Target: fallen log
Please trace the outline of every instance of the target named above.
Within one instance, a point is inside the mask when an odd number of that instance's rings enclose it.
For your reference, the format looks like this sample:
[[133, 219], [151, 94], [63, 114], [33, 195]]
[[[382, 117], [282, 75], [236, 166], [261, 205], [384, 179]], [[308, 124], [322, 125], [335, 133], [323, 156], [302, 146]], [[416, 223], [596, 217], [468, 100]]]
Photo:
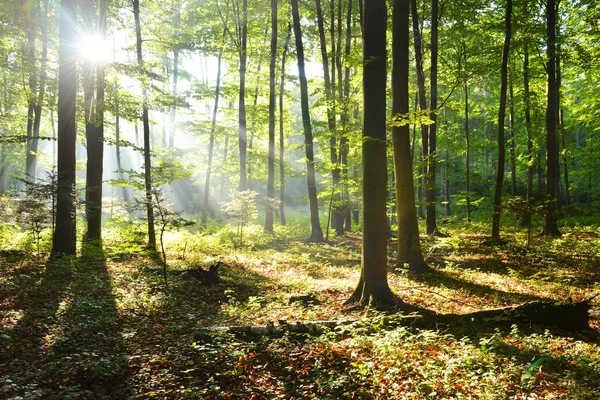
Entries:
[[208, 337], [215, 332], [226, 332], [238, 336], [280, 336], [287, 332], [304, 334], [317, 335], [334, 330], [343, 330], [351, 325], [380, 329], [392, 329], [399, 326], [406, 326], [431, 329], [441, 329], [461, 325], [493, 324], [497, 326], [510, 326], [515, 325], [528, 327], [537, 326], [559, 329], [566, 332], [577, 332], [590, 331], [589, 320], [592, 308], [591, 301], [595, 296], [579, 302], [565, 301], [538, 301], [526, 303], [521, 305], [481, 311], [463, 314], [440, 314], [425, 310], [408, 314], [403, 314], [396, 312], [360, 320], [338, 320], [288, 323], [284, 321], [260, 326], [238, 326], [220, 327], [196, 332], [195, 340], [201, 340]]

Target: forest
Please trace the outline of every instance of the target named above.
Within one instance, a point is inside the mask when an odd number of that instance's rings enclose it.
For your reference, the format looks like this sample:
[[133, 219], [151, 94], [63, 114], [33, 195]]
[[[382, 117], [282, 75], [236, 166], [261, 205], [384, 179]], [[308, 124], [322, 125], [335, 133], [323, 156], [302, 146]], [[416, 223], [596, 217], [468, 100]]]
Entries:
[[597, 164], [600, 160], [600, 4], [597, 0], [328, 0], [0, 0], [0, 399], [599, 399], [600, 391], [600, 180]]

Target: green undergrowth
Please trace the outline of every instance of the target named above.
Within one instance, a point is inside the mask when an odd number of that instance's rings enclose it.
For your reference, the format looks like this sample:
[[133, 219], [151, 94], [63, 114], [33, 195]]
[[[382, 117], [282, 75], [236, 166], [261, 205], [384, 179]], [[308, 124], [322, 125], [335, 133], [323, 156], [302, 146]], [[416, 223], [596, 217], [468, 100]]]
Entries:
[[[537, 326], [500, 327], [488, 325], [441, 326], [435, 330], [391, 326], [385, 322], [394, 316], [356, 311], [347, 314], [341, 304], [350, 296], [359, 278], [360, 236], [350, 235], [322, 244], [307, 243], [302, 220], [277, 228], [274, 235], [265, 234], [259, 226], [246, 226], [247, 241], [241, 248], [235, 239], [236, 227], [212, 225], [167, 233], [166, 242], [169, 287], [165, 289], [160, 258], [145, 248], [143, 227], [113, 220], [105, 229], [103, 251], [85, 246], [77, 258], [50, 261], [30, 248], [19, 247], [19, 240], [4, 242], [0, 254], [0, 398], [70, 398], [74, 399], [153, 398], [195, 399], [238, 398], [331, 399], [344, 398], [485, 399], [520, 398], [569, 399], [600, 399], [600, 355], [598, 319], [591, 318], [591, 327], [597, 332], [574, 335]], [[534, 237], [529, 247], [525, 231], [511, 227], [502, 232], [507, 242], [497, 245], [488, 244], [484, 225], [452, 219], [441, 226], [445, 237], [422, 237], [424, 253], [432, 271], [417, 277], [394, 267], [394, 239], [389, 246], [389, 284], [403, 301], [442, 313], [460, 313], [519, 304], [537, 300], [582, 300], [600, 292], [600, 229], [594, 226], [563, 227], [562, 238]], [[226, 333], [200, 334], [216, 327], [322, 320], [358, 320], [319, 336], [287, 334], [282, 337], [235, 337]], [[204, 284], [193, 271], [221, 262], [218, 283]], [[290, 296], [314, 295], [316, 303], [290, 302]]]

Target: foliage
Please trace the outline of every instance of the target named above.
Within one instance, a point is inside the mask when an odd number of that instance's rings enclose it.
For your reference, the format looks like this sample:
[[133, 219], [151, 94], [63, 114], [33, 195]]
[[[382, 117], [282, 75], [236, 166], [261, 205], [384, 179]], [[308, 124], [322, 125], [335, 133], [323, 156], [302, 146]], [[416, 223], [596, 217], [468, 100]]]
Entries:
[[239, 241], [239, 247], [243, 247], [243, 230], [245, 225], [256, 217], [257, 211], [256, 202], [257, 192], [251, 190], [241, 191], [234, 191], [229, 194], [230, 201], [222, 204], [222, 209], [225, 214], [234, 218], [237, 220], [237, 234]]

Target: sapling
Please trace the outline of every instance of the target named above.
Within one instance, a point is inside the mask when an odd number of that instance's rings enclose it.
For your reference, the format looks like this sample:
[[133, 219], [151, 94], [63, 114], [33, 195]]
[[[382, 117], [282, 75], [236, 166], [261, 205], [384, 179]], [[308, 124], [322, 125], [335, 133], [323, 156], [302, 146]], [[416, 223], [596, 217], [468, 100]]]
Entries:
[[251, 190], [241, 191], [232, 190], [229, 196], [230, 200], [229, 202], [221, 203], [222, 209], [225, 214], [237, 219], [237, 232], [239, 239], [239, 246], [243, 247], [243, 228], [250, 220], [250, 219], [255, 217], [257, 212], [256, 202], [257, 192]]
[[54, 209], [56, 202], [56, 174], [53, 172], [49, 172], [46, 179], [42, 180], [22, 180], [25, 186], [22, 192], [24, 197], [19, 201], [19, 205], [17, 209], [17, 220], [26, 226], [28, 230], [35, 240], [37, 253], [41, 254], [41, 236], [43, 231], [49, 227], [54, 231]]
[[159, 226], [159, 238], [163, 264], [163, 274], [166, 288], [168, 288], [167, 271], [167, 259], [164, 241], [164, 235], [167, 230], [176, 229], [193, 224], [193, 222], [188, 221], [181, 217], [181, 211], [173, 210], [171, 206], [164, 197], [161, 189], [153, 189], [152, 193], [154, 198], [153, 209], [155, 219], [155, 223]]

